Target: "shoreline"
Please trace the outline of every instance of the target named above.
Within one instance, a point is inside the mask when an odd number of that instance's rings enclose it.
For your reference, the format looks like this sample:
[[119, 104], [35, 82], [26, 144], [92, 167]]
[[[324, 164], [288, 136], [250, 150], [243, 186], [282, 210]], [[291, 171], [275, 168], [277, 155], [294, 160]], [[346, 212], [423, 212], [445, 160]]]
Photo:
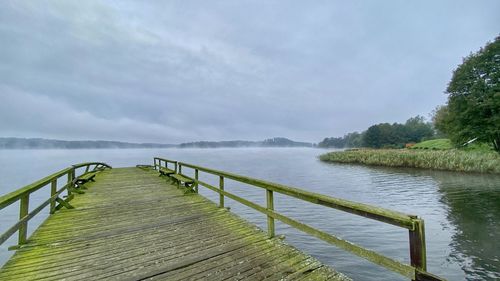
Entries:
[[435, 170], [473, 173], [500, 174], [500, 155], [494, 152], [486, 152], [466, 151], [454, 149], [446, 150], [428, 150], [406, 149], [360, 149], [358, 150], [335, 151], [323, 154], [319, 156], [320, 161], [335, 163], [360, 164], [374, 166], [379, 166], [426, 169]]

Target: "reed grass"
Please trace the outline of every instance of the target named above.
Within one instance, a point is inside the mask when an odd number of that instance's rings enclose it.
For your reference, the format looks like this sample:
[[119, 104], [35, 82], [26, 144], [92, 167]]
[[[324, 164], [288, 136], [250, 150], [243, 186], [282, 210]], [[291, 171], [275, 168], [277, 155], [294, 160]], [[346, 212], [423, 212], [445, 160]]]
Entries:
[[320, 160], [327, 162], [350, 163], [396, 167], [405, 167], [455, 171], [466, 172], [493, 173], [500, 174], [500, 154], [493, 151], [467, 151], [455, 149], [443, 150], [397, 149], [359, 149], [326, 153], [320, 156]]

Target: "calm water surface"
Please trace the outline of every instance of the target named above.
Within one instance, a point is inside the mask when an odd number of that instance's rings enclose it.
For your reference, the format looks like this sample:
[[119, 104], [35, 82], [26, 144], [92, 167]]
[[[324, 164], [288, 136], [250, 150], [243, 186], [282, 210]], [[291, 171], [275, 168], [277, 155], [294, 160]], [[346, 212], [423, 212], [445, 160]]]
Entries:
[[[245, 148], [241, 149], [189, 149], [85, 150], [0, 150], [0, 195], [7, 193], [72, 164], [89, 161], [102, 161], [116, 167], [151, 164], [153, 156], [160, 156], [294, 186], [316, 192], [418, 215], [425, 219], [426, 227], [428, 270], [451, 280], [500, 280], [500, 243], [496, 243], [500, 237], [500, 176], [454, 173], [407, 169], [381, 168], [351, 165], [321, 163], [316, 157], [325, 151], [314, 149], [292, 148]], [[408, 262], [408, 233], [403, 229], [275, 194], [275, 204], [278, 211], [306, 223], [404, 262]], [[277, 233], [286, 235], [287, 242], [327, 263], [356, 280], [405, 280], [397, 275], [277, 222]], [[227, 180], [225, 189], [264, 205], [265, 190]], [[266, 224], [265, 216], [233, 201], [226, 199], [232, 211], [264, 228]], [[13, 205], [0, 212], [0, 232], [15, 222], [19, 206]], [[14, 245], [16, 241], [12, 238], [0, 248], [0, 264], [4, 263], [12, 253], [5, 249], [10, 245]], [[31, 208], [47, 198], [48, 187], [32, 195]], [[219, 200], [216, 194], [200, 187], [200, 193], [215, 201]], [[200, 179], [215, 183], [217, 178], [201, 174]], [[30, 230], [43, 220], [41, 216], [35, 218]]]

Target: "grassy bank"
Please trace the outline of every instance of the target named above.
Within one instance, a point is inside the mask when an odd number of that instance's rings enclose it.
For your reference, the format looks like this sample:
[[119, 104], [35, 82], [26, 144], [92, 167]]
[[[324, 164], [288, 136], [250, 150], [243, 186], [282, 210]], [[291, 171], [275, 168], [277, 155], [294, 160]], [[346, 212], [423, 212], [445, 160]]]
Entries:
[[353, 150], [327, 153], [320, 156], [320, 160], [328, 162], [349, 163], [384, 166], [422, 168], [429, 169], [468, 172], [493, 173], [500, 174], [500, 156], [497, 152], [472, 151], [460, 150], [456, 149], [440, 150], [408, 149], [361, 149], [359, 150]]
[[435, 140], [430, 140], [421, 142], [411, 147], [411, 149], [424, 149], [439, 150], [443, 150], [452, 149], [453, 147], [451, 141], [448, 139], [433, 139]]

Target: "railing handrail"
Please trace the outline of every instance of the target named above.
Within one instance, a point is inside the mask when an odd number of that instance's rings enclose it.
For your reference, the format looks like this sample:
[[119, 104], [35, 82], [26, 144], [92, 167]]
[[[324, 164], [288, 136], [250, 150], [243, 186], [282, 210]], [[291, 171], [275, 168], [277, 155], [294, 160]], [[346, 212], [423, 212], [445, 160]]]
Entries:
[[88, 166], [96, 165], [96, 169], [99, 165], [102, 166], [103, 166], [107, 168], [112, 168], [111, 166], [103, 162], [83, 162], [85, 163], [81, 163], [70, 166], [76, 169], [77, 168]]
[[158, 157], [154, 157], [154, 160], [159, 160], [175, 164], [176, 163], [178, 163], [178, 161], [167, 159]]
[[[168, 163], [170, 163], [174, 164], [174, 170], [176, 174], [178, 171], [178, 161], [162, 158], [158, 157], [154, 157], [154, 164], [153, 166], [156, 170], [156, 167], [161, 167], [162, 160], [164, 163], [165, 161], [165, 168], [168, 168]], [[158, 165], [157, 163], [158, 161]]]
[[[57, 210], [56, 201], [65, 206], [70, 207], [68, 202], [72, 197], [70, 187], [74, 186], [75, 172], [78, 168], [87, 167], [81, 175], [91, 172], [99, 171], [102, 168], [112, 168], [108, 164], [101, 162], [87, 162], [73, 165], [41, 179], [0, 197], [0, 211], [12, 204], [20, 200], [19, 221], [0, 235], [0, 245], [4, 243], [7, 239], [15, 233], [19, 231], [18, 245], [25, 244], [27, 237], [27, 225], [29, 220], [50, 204], [52, 213]], [[30, 212], [29, 211], [29, 200], [30, 194], [48, 185], [50, 182], [51, 188], [51, 196], [41, 204]], [[57, 189], [57, 180], [67, 174], [67, 181], [65, 185], [58, 190]], [[59, 196], [66, 189], [68, 193], [68, 198], [65, 200], [60, 199]], [[94, 166], [92, 170], [89, 172], [90, 166]]]
[[[194, 181], [194, 192], [198, 192], [198, 185], [203, 186], [219, 194], [219, 206], [224, 208], [224, 196], [234, 200], [267, 215], [268, 231], [270, 238], [275, 235], [274, 219], [279, 220], [295, 228], [361, 257], [414, 280], [435, 280], [439, 281], [446, 280], [426, 271], [426, 254], [424, 221], [417, 216], [403, 213], [383, 208], [341, 199], [280, 184], [196, 165], [170, 160], [168, 161], [176, 164], [176, 172]], [[406, 264], [338, 237], [334, 235], [320, 230], [278, 213], [274, 208], [273, 191], [305, 201], [332, 208], [408, 229], [409, 233], [410, 255], [410, 264]], [[224, 178], [266, 189], [266, 197], [267, 207], [257, 204], [224, 190]], [[200, 180], [199, 175], [200, 171], [219, 177], [219, 186], [217, 187]], [[182, 173], [183, 166], [194, 170], [194, 178]], [[156, 160], [161, 158], [155, 157], [154, 167], [161, 167], [161, 161], [156, 166]]]
[[75, 169], [86, 166], [97, 165], [101, 165], [110, 168], [112, 167], [107, 164], [102, 162], [88, 162], [84, 163], [79, 163], [63, 169], [57, 172], [25, 186], [21, 188], [7, 194], [0, 196], [0, 210], [12, 204], [27, 194], [32, 193], [43, 187], [49, 183], [56, 178], [59, 178], [63, 176], [73, 169]]
[[34, 192], [43, 187], [49, 183], [54, 179], [62, 176], [67, 174], [73, 168], [69, 167], [57, 172], [25, 186], [21, 188], [6, 194], [0, 197], [0, 210], [14, 203], [22, 197], [26, 195]]
[[418, 217], [415, 215], [411, 215], [379, 207], [375, 207], [365, 204], [329, 196], [318, 193], [307, 191], [301, 189], [280, 184], [250, 177], [204, 167], [182, 162], [178, 162], [178, 164], [183, 166], [188, 167], [237, 181], [256, 186], [306, 201], [320, 205], [326, 206], [369, 218], [385, 222], [412, 230], [414, 229], [414, 221]]

